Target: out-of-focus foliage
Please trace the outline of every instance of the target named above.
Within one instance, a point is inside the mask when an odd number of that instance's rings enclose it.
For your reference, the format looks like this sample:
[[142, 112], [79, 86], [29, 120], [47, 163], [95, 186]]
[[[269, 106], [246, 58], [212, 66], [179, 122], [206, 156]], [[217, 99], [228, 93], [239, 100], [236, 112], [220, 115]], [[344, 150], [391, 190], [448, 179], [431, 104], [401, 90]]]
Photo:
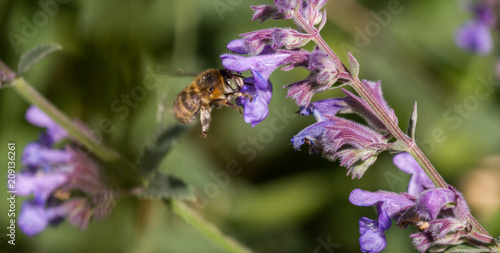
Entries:
[[[40, 43], [53, 41], [63, 45], [63, 50], [34, 66], [24, 77], [66, 113], [85, 122], [111, 146], [116, 148], [132, 160], [137, 160], [141, 150], [163, 129], [174, 124], [172, 113], [173, 98], [192, 80], [190, 76], [174, 76], [178, 68], [188, 72], [221, 67], [219, 55], [228, 51], [224, 46], [242, 33], [271, 26], [292, 26], [292, 23], [271, 20], [261, 25], [250, 20], [252, 12], [248, 6], [268, 1], [192, 0], [122, 1], [66, 0], [49, 8], [47, 3], [55, 0], [27, 1], [5, 0], [0, 2], [0, 58], [11, 67], [15, 66], [21, 53]], [[347, 197], [352, 189], [404, 191], [409, 177], [398, 173], [389, 154], [384, 154], [361, 180], [352, 181], [338, 165], [308, 154], [306, 150], [297, 153], [291, 148], [290, 137], [315, 120], [292, 113], [298, 109], [281, 87], [304, 77], [305, 71], [295, 70], [288, 73], [276, 72], [271, 78], [275, 88], [268, 119], [253, 128], [245, 124], [237, 111], [229, 108], [214, 111], [208, 138], [201, 140], [199, 122], [189, 129], [161, 166], [163, 171], [176, 175], [194, 186], [199, 201], [196, 207], [201, 214], [244, 244], [259, 252], [358, 252], [358, 219], [362, 216], [375, 218], [375, 211], [350, 205]], [[382, 80], [385, 97], [400, 119], [400, 126], [405, 130], [416, 99], [419, 115], [416, 140], [446, 180], [462, 191], [475, 188], [464, 183], [485, 158], [500, 154], [500, 103], [498, 80], [494, 73], [495, 55], [480, 57], [463, 52], [454, 45], [454, 32], [469, 15], [456, 1], [332, 1], [326, 6], [329, 19], [321, 35], [347, 64], [347, 48], [359, 62], [361, 79]], [[217, 248], [176, 217], [161, 202], [126, 199], [119, 203], [108, 220], [94, 222], [83, 232], [65, 224], [30, 239], [17, 231], [16, 247], [7, 246], [5, 238], [0, 237], [0, 249], [13, 249], [17, 252], [219, 252]], [[29, 142], [37, 138], [40, 130], [24, 122], [24, 112], [28, 106], [13, 90], [3, 88], [0, 92], [0, 146], [7, 146], [8, 141], [15, 141], [19, 151]], [[473, 213], [493, 236], [500, 234], [498, 205], [475, 206], [471, 201]], [[393, 228], [388, 231], [386, 252], [411, 252], [409, 232]], [[6, 192], [2, 190], [0, 196], [0, 228], [8, 226]], [[340, 95], [338, 91], [329, 91], [312, 98], [317, 100]], [[6, 149], [1, 148], [0, 163], [6, 165]], [[487, 167], [498, 178], [498, 165]], [[468, 199], [476, 196], [467, 191], [463, 193]]]

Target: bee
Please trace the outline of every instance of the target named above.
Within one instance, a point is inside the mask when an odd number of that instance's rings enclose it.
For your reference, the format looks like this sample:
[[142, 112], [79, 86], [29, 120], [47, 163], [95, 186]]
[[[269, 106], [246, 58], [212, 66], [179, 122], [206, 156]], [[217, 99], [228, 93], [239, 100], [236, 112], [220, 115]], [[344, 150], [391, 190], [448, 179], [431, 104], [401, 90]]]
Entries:
[[211, 112], [213, 107], [219, 108], [222, 105], [233, 108], [238, 109], [241, 115], [241, 108], [230, 102], [233, 98], [244, 97], [249, 97], [250, 95], [241, 93], [240, 90], [244, 84], [242, 76], [232, 71], [225, 69], [209, 69], [195, 76], [193, 81], [180, 92], [177, 96], [174, 103], [174, 110], [175, 116], [179, 122], [186, 124], [191, 122], [199, 111], [202, 128], [202, 133], [201, 137], [206, 138], [211, 120]]

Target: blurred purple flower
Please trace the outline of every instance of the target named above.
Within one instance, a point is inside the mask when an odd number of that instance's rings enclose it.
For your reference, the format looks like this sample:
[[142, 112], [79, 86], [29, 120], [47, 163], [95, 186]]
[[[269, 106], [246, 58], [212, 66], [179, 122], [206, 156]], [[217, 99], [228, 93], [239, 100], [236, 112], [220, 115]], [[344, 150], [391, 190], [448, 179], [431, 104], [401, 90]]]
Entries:
[[[32, 106], [27, 110], [26, 117], [28, 121], [47, 129], [47, 133], [40, 136], [40, 140], [27, 145], [23, 151], [22, 162], [27, 168], [19, 174], [16, 190], [18, 195], [23, 196], [33, 195], [33, 199], [23, 203], [19, 218], [19, 227], [26, 234], [32, 236], [41, 232], [50, 224], [55, 226], [62, 221], [65, 217], [69, 218], [70, 223], [78, 225], [82, 229], [86, 227], [95, 209], [100, 206], [109, 206], [115, 196], [114, 192], [108, 188], [99, 172], [98, 167], [93, 160], [71, 145], [67, 145], [62, 149], [54, 149], [53, 144], [68, 136], [65, 132], [38, 108]], [[71, 194], [74, 190], [85, 197], [71, 198]], [[104, 194], [108, 196], [108, 200], [100, 201], [99, 196]], [[82, 213], [87, 218], [83, 219]], [[81, 204], [82, 200], [86, 202]]]
[[489, 54], [492, 50], [493, 44], [491, 36], [490, 28], [486, 25], [477, 21], [473, 20], [466, 23], [457, 31], [455, 39], [457, 44], [462, 50], [467, 51], [478, 54], [483, 55]]
[[27, 109], [26, 115], [26, 120], [32, 124], [39, 127], [43, 127], [47, 129], [47, 134], [52, 142], [57, 142], [63, 139], [68, 137], [66, 131], [58, 125], [49, 117], [41, 110], [37, 106], [32, 106]]
[[495, 24], [495, 19], [493, 3], [489, 1], [480, 1], [480, 2], [470, 5], [469, 10], [474, 14], [474, 18], [464, 24], [457, 30], [455, 38], [456, 44], [463, 50], [482, 55], [488, 54], [492, 51], [493, 45], [490, 28], [492, 28]]

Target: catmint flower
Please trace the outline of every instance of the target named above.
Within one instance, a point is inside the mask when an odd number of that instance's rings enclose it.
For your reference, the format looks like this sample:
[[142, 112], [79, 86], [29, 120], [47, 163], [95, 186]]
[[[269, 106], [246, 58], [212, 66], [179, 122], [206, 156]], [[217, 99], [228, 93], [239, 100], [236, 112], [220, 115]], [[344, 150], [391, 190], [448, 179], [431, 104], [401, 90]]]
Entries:
[[274, 0], [275, 4], [275, 5], [279, 11], [280, 12], [284, 15], [283, 19], [290, 19], [292, 18], [295, 11], [298, 10], [303, 1], [301, 0]]
[[[239, 55], [226, 54], [221, 56], [223, 66], [230, 70], [240, 72], [251, 70], [253, 77], [245, 80], [245, 84], [242, 88], [240, 92], [248, 94], [253, 98], [242, 98], [238, 99], [238, 104], [244, 106], [244, 122], [251, 123], [253, 127], [266, 118], [269, 112], [268, 106], [272, 96], [272, 85], [269, 80], [270, 76], [275, 69], [281, 65], [285, 64], [290, 55], [285, 53], [279, 53], [275, 54], [269, 54], [246, 57]], [[243, 50], [238, 46], [240, 41], [235, 41], [231, 46], [237, 51]]]
[[353, 190], [349, 198], [350, 202], [359, 206], [377, 206], [378, 221], [364, 217], [360, 219], [360, 245], [363, 252], [379, 252], [385, 248], [385, 235], [382, 233], [391, 227], [390, 219], [396, 220], [399, 228], [405, 228], [409, 225], [415, 225], [420, 231], [411, 235], [413, 243], [421, 253], [431, 248], [436, 249], [444, 249], [449, 246], [465, 242], [470, 243], [487, 242], [493, 240], [470, 230], [471, 224], [469, 220], [470, 212], [464, 199], [460, 193], [452, 187], [444, 188], [436, 188], [415, 160], [407, 153], [401, 153], [395, 156], [394, 161], [398, 168], [412, 175], [407, 193], [396, 193], [385, 191], [370, 192], [359, 189]]
[[393, 162], [397, 168], [406, 173], [412, 175], [408, 186], [407, 193], [414, 196], [421, 192], [425, 190], [430, 189], [435, 187], [431, 180], [429, 178], [423, 171], [420, 166], [410, 154], [406, 153], [401, 153], [394, 156]]
[[[338, 66], [336, 62], [332, 61], [326, 53], [317, 48], [311, 52], [305, 50], [301, 48], [311, 41], [317, 33], [311, 34], [301, 32], [288, 28], [271, 28], [241, 34], [241, 39], [232, 40], [226, 47], [233, 52], [249, 56], [227, 54], [221, 55], [222, 63], [227, 69], [238, 72], [252, 70], [253, 78], [247, 80], [252, 80], [255, 84], [247, 83], [241, 92], [246, 93], [252, 96], [257, 95], [261, 97], [256, 99], [240, 98], [239, 102], [245, 109], [245, 122], [250, 123], [254, 126], [263, 120], [268, 115], [268, 106], [272, 91], [269, 80], [271, 73], [280, 66], [285, 71], [298, 67], [305, 67], [312, 73], [304, 80], [285, 86], [289, 88], [288, 96], [296, 100], [298, 105], [304, 107], [308, 105], [312, 98], [313, 94], [327, 90], [339, 80], [348, 81], [352, 79], [349, 72], [342, 66]], [[297, 0], [275, 0], [273, 5], [265, 5], [253, 6], [254, 12], [253, 20], [257, 19], [263, 22], [269, 18], [278, 19], [288, 19], [302, 16], [308, 24], [313, 26], [320, 24], [317, 30], [319, 32], [326, 22], [325, 13], [320, 11], [327, 0], [313, 0], [309, 1]], [[254, 87], [262, 76], [266, 81], [266, 87]]]
[[[344, 89], [341, 90], [347, 95], [345, 101], [350, 108], [350, 112], [355, 113], [364, 118], [370, 127], [382, 133], [387, 133], [388, 131], [382, 121], [378, 118], [373, 110], [364, 100], [357, 96]], [[362, 80], [362, 82], [370, 91], [372, 95], [383, 107], [386, 112], [396, 124], [398, 120], [393, 109], [390, 108], [387, 103], [383, 97], [380, 81], [376, 82], [366, 80]]]
[[237, 104], [244, 107], [244, 120], [246, 123], [250, 123], [253, 128], [256, 125], [266, 118], [269, 112], [269, 108], [268, 106], [271, 99], [272, 93], [272, 84], [267, 80], [259, 73], [252, 69], [253, 77], [246, 78], [244, 81], [246, 83], [239, 92], [245, 93], [251, 95], [252, 99], [245, 97], [241, 97], [237, 99]]
[[258, 6], [251, 6], [251, 7], [254, 11], [253, 15], [252, 20], [260, 20], [261, 23], [270, 18], [277, 19], [283, 19], [284, 16], [279, 11], [277, 7], [273, 5], [260, 5]]
[[[266, 54], [276, 52], [268, 49], [297, 49], [307, 44], [311, 40], [312, 36], [308, 34], [301, 33], [293, 29], [285, 28], [274, 28], [270, 29], [264, 29], [241, 34], [242, 39], [238, 39], [229, 43], [227, 47], [233, 52], [253, 55]], [[243, 48], [243, 50], [233, 50], [236, 43], [238, 47]]]
[[340, 165], [348, 169], [348, 175], [352, 173], [352, 178], [361, 178], [365, 172], [376, 160], [378, 154], [387, 149], [389, 139], [385, 136], [361, 124], [342, 118], [334, 116], [326, 116], [327, 120], [318, 122], [304, 129], [294, 136], [291, 141], [295, 149], [299, 150], [300, 146], [307, 142], [310, 146], [310, 153], [316, 153], [321, 150], [323, 152], [323, 156], [331, 161], [340, 160]]
[[35, 106], [30, 106], [26, 112], [25, 117], [27, 121], [36, 126], [46, 128], [47, 130], [47, 137], [49, 137], [51, 142], [57, 142], [63, 139], [68, 137], [66, 131], [56, 124], [44, 113], [39, 108]]
[[[306, 19], [311, 26], [314, 26], [318, 24], [323, 20], [326, 21], [326, 16], [325, 18], [326, 13], [320, 11], [322, 7], [326, 4], [327, 0], [312, 0], [308, 1], [304, 1], [302, 2], [301, 11], [302, 16]], [[319, 26], [322, 27], [323, 25]]]
[[[60, 149], [54, 148], [54, 143], [67, 137], [66, 132], [56, 124], [38, 108], [32, 106], [27, 110], [26, 118], [30, 123], [47, 128], [47, 132], [41, 135], [38, 141], [28, 144], [23, 152], [22, 161], [26, 168], [20, 173], [16, 189], [19, 196], [33, 196], [33, 198], [23, 203], [18, 221], [21, 230], [28, 235], [32, 236], [41, 232], [49, 225], [56, 225], [66, 218], [73, 224], [84, 230], [92, 217], [98, 218], [103, 217], [109, 213], [118, 193], [109, 187], [101, 174], [97, 165], [90, 157], [72, 144], [68, 144]], [[72, 193], [78, 193], [73, 198]]]
[[264, 79], [268, 80], [273, 71], [281, 65], [287, 63], [287, 58], [291, 55], [283, 53], [277, 54], [270, 54], [247, 57], [246, 56], [227, 54], [221, 55], [222, 63], [224, 67], [232, 71], [241, 72], [253, 69], [255, 71], [261, 74]]
[[340, 77], [340, 72], [334, 62], [329, 58], [327, 54], [323, 52], [317, 47], [308, 55], [307, 63], [310, 74], [306, 79], [284, 86], [289, 89], [287, 97], [292, 97], [300, 107], [308, 105], [314, 93], [322, 92], [330, 88], [334, 84], [335, 84]]
[[455, 38], [456, 44], [463, 50], [483, 55], [489, 54], [492, 50], [493, 45], [490, 28], [492, 28], [495, 20], [493, 8], [492, 4], [487, 1], [482, 1], [468, 7], [475, 17], [461, 26], [457, 31]]
[[[305, 107], [301, 107], [300, 114], [305, 115], [313, 114], [318, 122], [304, 129], [292, 138], [292, 143], [297, 150], [305, 143], [310, 145], [309, 153], [317, 153], [322, 151], [322, 156], [332, 161], [339, 160], [340, 165], [347, 168], [348, 174], [352, 174], [352, 178], [361, 178], [365, 172], [376, 160], [379, 154], [384, 151], [389, 149], [391, 136], [387, 134], [387, 130], [367, 103], [357, 96], [351, 93], [346, 90], [342, 89], [347, 96], [344, 98], [336, 98], [313, 102]], [[363, 80], [364, 83], [396, 123], [397, 119], [393, 111], [387, 104], [382, 95], [380, 82], [374, 82]], [[365, 119], [369, 126], [364, 125], [336, 116], [337, 114], [356, 113]]]

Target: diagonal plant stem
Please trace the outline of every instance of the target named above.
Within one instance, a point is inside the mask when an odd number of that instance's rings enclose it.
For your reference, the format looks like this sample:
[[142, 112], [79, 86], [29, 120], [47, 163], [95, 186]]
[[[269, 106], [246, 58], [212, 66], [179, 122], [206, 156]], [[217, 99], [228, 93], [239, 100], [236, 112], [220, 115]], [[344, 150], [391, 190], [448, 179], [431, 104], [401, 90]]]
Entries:
[[[355, 75], [350, 85], [368, 104], [375, 112], [377, 116], [384, 124], [392, 135], [399, 141], [405, 144], [407, 152], [411, 154], [429, 177], [436, 187], [443, 188], [447, 188], [448, 185], [434, 167], [430, 161], [416, 144], [414, 140], [407, 136], [391, 118], [380, 104], [372, 95], [366, 86]], [[348, 70], [324, 40], [317, 29], [309, 24], [301, 14], [296, 10], [294, 17], [297, 24], [308, 33], [313, 36], [312, 40], [324, 51], [341, 70]], [[493, 242], [493, 237], [488, 233], [472, 215], [470, 215], [470, 219], [475, 230], [480, 233], [489, 236]]]
[[227, 252], [240, 253], [248, 253], [252, 251], [247, 248], [236, 241], [232, 238], [224, 234], [219, 228], [212, 224], [180, 200], [173, 199], [169, 201], [169, 202], [174, 212], [188, 224], [197, 230], [209, 239], [215, 244]]

